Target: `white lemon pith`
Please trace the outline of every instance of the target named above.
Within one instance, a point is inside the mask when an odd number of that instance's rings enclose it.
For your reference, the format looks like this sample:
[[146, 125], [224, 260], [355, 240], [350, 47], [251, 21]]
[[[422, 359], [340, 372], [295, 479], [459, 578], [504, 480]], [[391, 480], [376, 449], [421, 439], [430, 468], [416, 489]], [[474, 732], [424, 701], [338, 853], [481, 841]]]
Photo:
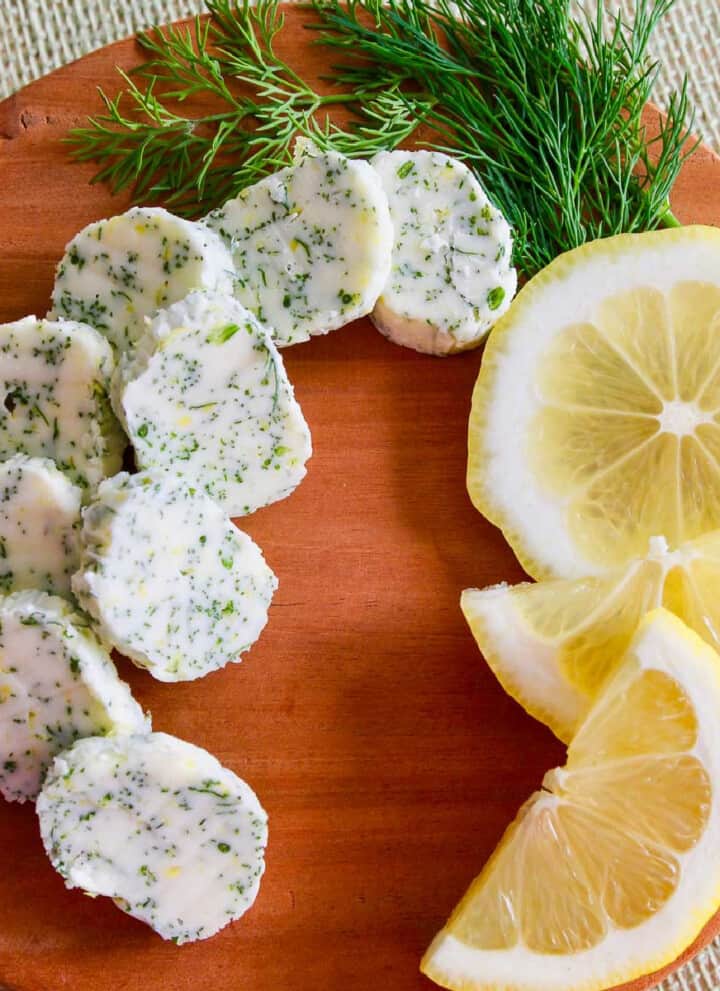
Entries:
[[643, 615], [661, 605], [676, 614], [716, 649], [720, 649], [720, 529], [670, 551], [664, 538], [653, 538], [647, 555], [603, 576], [495, 586], [485, 589], [466, 589], [461, 596], [461, 608], [482, 653], [506, 691], [532, 715], [549, 726], [562, 741], [569, 742], [602, 686], [622, 657]]
[[650, 537], [662, 533], [672, 547], [720, 526], [720, 230], [700, 226], [610, 238], [593, 242], [559, 257], [525, 286], [492, 333], [474, 393], [469, 433], [468, 489], [475, 505], [502, 530], [524, 566], [533, 577], [583, 577], [604, 572], [646, 553]]
[[422, 971], [443, 987], [468, 991], [596, 991], [630, 981], [673, 962], [720, 906], [720, 796], [713, 784], [720, 779], [720, 656], [668, 611], [656, 609], [643, 620], [623, 662], [580, 727], [569, 748], [566, 766], [546, 774], [542, 789], [527, 802], [423, 959]]

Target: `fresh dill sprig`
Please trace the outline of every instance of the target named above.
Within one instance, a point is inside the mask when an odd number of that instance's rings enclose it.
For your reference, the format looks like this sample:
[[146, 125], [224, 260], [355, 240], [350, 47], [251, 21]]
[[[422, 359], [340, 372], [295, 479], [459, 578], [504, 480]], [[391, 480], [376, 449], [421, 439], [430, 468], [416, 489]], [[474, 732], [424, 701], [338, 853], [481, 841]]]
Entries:
[[[262, 0], [255, 6], [247, 0], [208, 0], [209, 19], [196, 18], [192, 27], [156, 28], [137, 37], [140, 44], [150, 58], [129, 75], [119, 70], [126, 89], [113, 98], [100, 90], [105, 112], [89, 119], [88, 126], [72, 130], [68, 138], [77, 160], [97, 162], [101, 166], [93, 181], [108, 183], [114, 192], [131, 187], [136, 200], [160, 199], [178, 213], [196, 215], [219, 205], [245, 187], [291, 161], [293, 139], [299, 134], [353, 156], [369, 156], [384, 148], [395, 147], [415, 131], [420, 103], [411, 107], [383, 80], [379, 88], [370, 80], [349, 97], [341, 92], [319, 93], [275, 52], [275, 40], [284, 27], [284, 17], [278, 0]], [[339, 129], [328, 114], [333, 108], [357, 102], [363, 106], [363, 121]]]
[[560, 253], [595, 238], [677, 224], [668, 204], [671, 190], [685, 157], [696, 147], [686, 139], [692, 123], [685, 82], [671, 100], [651, 137], [642, 117], [659, 67], [648, 58], [648, 45], [655, 26], [675, 0], [637, 0], [634, 23], [628, 25], [620, 15], [609, 17], [599, 2], [596, 16], [572, 17], [568, 0], [351, 0], [313, 0], [322, 23], [317, 42], [340, 51], [346, 63], [332, 68], [334, 81], [358, 89], [369, 79], [394, 87], [412, 110], [418, 101], [425, 119], [437, 133], [432, 145], [464, 159], [473, 168], [490, 195], [514, 228], [516, 262], [525, 275], [532, 275]]
[[[216, 206], [265, 175], [289, 163], [297, 134], [357, 158], [409, 141], [465, 159], [514, 228], [515, 264], [530, 276], [558, 254], [593, 238], [677, 224], [670, 210], [670, 192], [684, 160], [696, 146], [686, 137], [693, 123], [684, 82], [650, 132], [643, 116], [659, 66], [647, 57], [652, 31], [675, 0], [638, 0], [632, 25], [597, 6], [597, 16], [573, 16], [567, 0], [313, 0], [315, 41], [342, 62], [330, 67], [320, 93], [275, 52], [284, 19], [278, 0], [208, 0], [209, 19], [196, 19], [193, 29], [171, 27], [142, 34], [139, 39], [150, 59], [124, 79], [126, 91], [113, 99], [101, 92], [106, 111], [69, 135], [77, 158], [100, 163], [96, 181], [108, 181], [114, 191], [133, 186], [136, 200], [160, 199], [177, 212], [195, 215]], [[337, 124], [336, 110], [352, 120], [346, 127]]]

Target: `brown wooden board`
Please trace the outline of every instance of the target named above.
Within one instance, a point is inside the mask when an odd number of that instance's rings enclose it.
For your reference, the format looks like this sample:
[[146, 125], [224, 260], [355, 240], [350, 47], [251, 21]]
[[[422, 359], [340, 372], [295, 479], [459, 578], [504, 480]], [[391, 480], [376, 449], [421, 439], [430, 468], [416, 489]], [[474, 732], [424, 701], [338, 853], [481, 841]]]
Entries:
[[[154, 726], [207, 748], [253, 785], [269, 813], [270, 833], [266, 873], [257, 902], [246, 917], [209, 941], [176, 948], [116, 909], [109, 900], [67, 890], [44, 856], [32, 807], [4, 804], [0, 809], [0, 983], [15, 991], [210, 991], [419, 991], [433, 987], [417, 970], [421, 954], [522, 803], [563, 755], [563, 747], [507, 697], [483, 663], [458, 608], [459, 592], [466, 586], [519, 580], [523, 573], [500, 534], [471, 507], [465, 488], [466, 427], [471, 391], [481, 359], [478, 353], [441, 360], [397, 348], [364, 321], [283, 353], [312, 432], [315, 451], [307, 478], [291, 497], [242, 521], [281, 580], [267, 630], [243, 662], [192, 684], [162, 685], [122, 660], [119, 665], [141, 703], [153, 710]], [[96, 85], [117, 92], [116, 65], [129, 68], [141, 59], [133, 40], [112, 45], [54, 73], [0, 104], [0, 321], [47, 310], [54, 267], [68, 239], [87, 222], [124, 210], [129, 201], [89, 182], [93, 168], [70, 163], [62, 137], [100, 107]], [[672, 203], [682, 221], [720, 224], [720, 159], [703, 149], [686, 165]], [[290, 10], [282, 45], [309, 78], [322, 71], [322, 52], [311, 47], [299, 13]], [[712, 923], [703, 941], [720, 928]]]

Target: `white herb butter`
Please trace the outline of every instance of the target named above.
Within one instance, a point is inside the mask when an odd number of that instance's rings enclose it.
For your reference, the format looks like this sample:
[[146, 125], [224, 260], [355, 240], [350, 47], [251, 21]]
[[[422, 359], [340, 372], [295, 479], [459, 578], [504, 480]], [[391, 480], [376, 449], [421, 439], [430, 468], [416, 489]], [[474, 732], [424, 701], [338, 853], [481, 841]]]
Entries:
[[267, 841], [267, 816], [251, 788], [207, 751], [164, 733], [83, 740], [55, 760], [36, 804], [42, 839], [51, 862], [70, 888], [80, 888], [89, 894], [110, 896], [122, 910], [152, 927], [160, 935], [179, 944], [210, 937], [249, 910], [257, 894], [264, 869], [264, 852]]
[[281, 346], [308, 340], [311, 335], [324, 334], [370, 312], [389, 274], [392, 232], [387, 200], [377, 174], [366, 162], [350, 160], [335, 153], [304, 153], [296, 163], [246, 189], [206, 218], [206, 223], [223, 237], [232, 252], [236, 272], [235, 293], [240, 302], [271, 328], [276, 343]]
[[99, 330], [116, 348], [123, 350], [136, 341], [145, 330], [145, 317], [183, 297], [194, 288], [232, 290], [232, 259], [218, 236], [204, 226], [177, 217], [162, 208], [135, 207], [123, 214], [88, 225], [71, 240], [57, 269], [52, 298], [51, 316], [83, 321]]
[[78, 614], [63, 599], [40, 592], [23, 591], [0, 599], [0, 792], [8, 800], [24, 801], [37, 796], [43, 776], [53, 757], [81, 737], [100, 736], [114, 731], [141, 732], [149, 729], [149, 721], [118, 674], [106, 650], [91, 633], [86, 619]]
[[80, 524], [81, 490], [48, 459], [16, 455], [0, 464], [0, 589], [4, 593], [26, 589], [35, 589], [66, 596], [70, 594], [70, 577], [79, 565], [78, 533]]
[[30, 316], [13, 323], [0, 325], [0, 461], [18, 453], [51, 459], [83, 490], [93, 489], [101, 479], [119, 470], [126, 441], [112, 411], [108, 395], [114, 364], [111, 348], [101, 335], [91, 327], [69, 321], [54, 322]]
[[169, 682], [194, 680], [235, 660], [257, 640], [267, 621], [267, 613], [277, 580], [250, 537], [236, 529], [217, 504], [204, 493], [171, 474], [141, 472], [131, 476], [124, 472], [100, 485], [97, 500], [83, 512], [81, 567], [73, 579], [73, 589], [82, 606], [96, 619], [102, 637], [159, 680]]
[[438, 152], [380, 152], [371, 163], [378, 173], [389, 200], [394, 232], [391, 272], [371, 315], [378, 329], [395, 342], [424, 353], [445, 354], [476, 347], [509, 306], [517, 287], [517, 276], [512, 264], [512, 243], [510, 227], [500, 212], [492, 206], [477, 179], [465, 165]]
[[193, 292], [184, 300], [157, 314], [132, 357], [122, 362], [114, 389], [114, 405], [133, 443], [139, 467], [168, 469], [204, 489], [231, 516], [241, 516], [289, 495], [306, 474], [305, 463], [311, 454], [310, 434], [279, 355], [265, 328], [232, 297], [214, 293]]

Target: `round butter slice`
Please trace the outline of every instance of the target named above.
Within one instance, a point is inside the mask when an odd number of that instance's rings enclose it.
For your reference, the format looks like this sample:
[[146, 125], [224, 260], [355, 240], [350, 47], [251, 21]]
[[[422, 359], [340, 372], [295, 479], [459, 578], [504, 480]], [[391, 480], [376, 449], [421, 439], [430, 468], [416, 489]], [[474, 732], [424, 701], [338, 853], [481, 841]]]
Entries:
[[49, 859], [70, 888], [80, 888], [89, 894], [110, 896], [123, 911], [149, 925], [164, 938], [179, 944], [210, 937], [245, 913], [255, 901], [264, 869], [264, 851], [267, 840], [267, 818], [252, 788], [206, 751], [165, 733], [83, 740], [55, 760], [36, 804], [41, 833]]
[[218, 236], [204, 226], [175, 216], [162, 208], [134, 207], [125, 213], [89, 224], [71, 240], [57, 269], [52, 298], [53, 307], [50, 316], [82, 321], [96, 328], [118, 349], [125, 350], [141, 336], [145, 328], [145, 319], [159, 308], [177, 301], [196, 288], [232, 290], [232, 259]]
[[48, 459], [16, 455], [0, 464], [0, 590], [5, 593], [26, 589], [34, 589], [65, 596], [70, 595], [70, 577], [79, 565], [78, 533], [80, 525], [81, 490]]
[[115, 731], [142, 732], [149, 728], [149, 721], [118, 674], [106, 650], [91, 633], [86, 619], [78, 614], [63, 599], [40, 592], [23, 591], [0, 599], [0, 792], [7, 800], [22, 802], [36, 798], [43, 777], [54, 756], [82, 737], [101, 736]]
[[71, 582], [78, 600], [96, 622], [103, 638], [161, 682], [194, 680], [235, 660], [253, 645], [266, 625], [268, 609], [278, 582], [254, 542], [231, 523], [220, 507], [201, 491], [168, 473], [141, 473], [133, 475], [122, 473], [100, 485], [97, 500], [83, 512], [81, 566]]
[[312, 453], [310, 433], [279, 355], [265, 328], [232, 297], [217, 293], [193, 292], [184, 300], [159, 313], [131, 357], [121, 363], [114, 390], [114, 404], [135, 449], [137, 464], [146, 469], [167, 469], [191, 482], [218, 502], [229, 516], [245, 515], [289, 495], [306, 475], [305, 463]]
[[108, 395], [114, 367], [112, 351], [106, 340], [89, 325], [63, 320], [54, 322], [30, 316], [0, 327], [0, 461], [19, 453], [34, 457], [49, 458], [83, 490], [92, 490], [101, 479], [119, 470], [126, 442], [112, 411]]
[[239, 301], [271, 329], [276, 344], [283, 346], [308, 340], [311, 336], [327, 333], [370, 313], [389, 274], [392, 245], [392, 228], [387, 199], [377, 174], [367, 162], [351, 160], [335, 152], [320, 153], [310, 147], [290, 166], [248, 188], [206, 218], [208, 226], [218, 232], [232, 252], [236, 272], [235, 293]]
[[507, 310], [516, 291], [517, 276], [512, 264], [511, 229], [502, 214], [490, 202], [480, 183], [464, 164], [441, 153], [426, 151], [379, 152], [372, 160], [388, 198], [394, 230], [391, 271], [371, 316], [378, 329], [395, 343], [426, 353], [442, 355], [477, 347], [500, 316]]

